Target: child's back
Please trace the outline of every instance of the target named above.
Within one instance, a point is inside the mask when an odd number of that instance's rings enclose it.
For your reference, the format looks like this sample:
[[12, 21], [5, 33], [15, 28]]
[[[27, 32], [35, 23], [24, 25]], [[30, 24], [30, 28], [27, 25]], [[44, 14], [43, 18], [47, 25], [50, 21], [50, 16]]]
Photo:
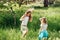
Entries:
[[39, 40], [42, 40], [44, 36], [46, 39], [48, 36], [47, 28], [48, 26], [46, 20], [46, 18], [41, 18], [41, 20], [40, 18], [41, 23], [40, 27], [41, 25], [40, 29]]
[[46, 30], [48, 25], [46, 24], [42, 24], [40, 25], [42, 29], [40, 30], [42, 31]]

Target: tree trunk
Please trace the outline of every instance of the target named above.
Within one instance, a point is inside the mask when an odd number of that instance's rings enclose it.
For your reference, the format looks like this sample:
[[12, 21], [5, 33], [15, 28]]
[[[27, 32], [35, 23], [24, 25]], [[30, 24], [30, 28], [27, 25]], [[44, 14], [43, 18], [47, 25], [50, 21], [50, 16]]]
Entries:
[[34, 3], [36, 0], [33, 0]]
[[16, 26], [16, 15], [14, 13], [14, 26]]
[[16, 26], [16, 15], [12, 8], [13, 7], [10, 7], [14, 20], [14, 26]]
[[28, 1], [26, 0], [25, 2], [27, 6], [28, 2]]
[[44, 0], [44, 7], [48, 7], [48, 0]]
[[21, 3], [25, 0], [19, 0], [19, 7], [23, 4]]

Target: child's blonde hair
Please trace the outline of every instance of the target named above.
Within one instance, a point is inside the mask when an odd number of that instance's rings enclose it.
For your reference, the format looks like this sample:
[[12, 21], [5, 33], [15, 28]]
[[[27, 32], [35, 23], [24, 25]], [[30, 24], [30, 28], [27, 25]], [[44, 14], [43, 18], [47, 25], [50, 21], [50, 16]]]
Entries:
[[47, 23], [47, 21], [45, 17], [43, 17], [41, 18], [39, 19], [44, 21], [43, 22], [43, 23]]

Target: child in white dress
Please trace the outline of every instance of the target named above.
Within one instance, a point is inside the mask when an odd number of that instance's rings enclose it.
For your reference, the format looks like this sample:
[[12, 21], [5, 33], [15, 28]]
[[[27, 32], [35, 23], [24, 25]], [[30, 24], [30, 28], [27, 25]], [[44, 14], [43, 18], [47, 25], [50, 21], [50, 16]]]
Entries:
[[27, 34], [28, 30], [27, 25], [29, 20], [31, 23], [31, 20], [32, 22], [31, 11], [27, 11], [20, 19], [21, 22], [22, 20], [21, 27], [22, 37], [23, 37]]

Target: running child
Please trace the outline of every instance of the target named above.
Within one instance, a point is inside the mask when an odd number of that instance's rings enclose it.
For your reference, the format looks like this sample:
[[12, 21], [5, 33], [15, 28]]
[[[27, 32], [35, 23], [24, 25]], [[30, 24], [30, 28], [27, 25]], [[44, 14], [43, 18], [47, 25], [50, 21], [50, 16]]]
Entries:
[[43, 18], [40, 18], [41, 23], [40, 28], [39, 40], [43, 40], [41, 39], [46, 38], [47, 40], [48, 35], [47, 28], [48, 26], [47, 21], [45, 17], [41, 17]]
[[22, 37], [23, 37], [27, 34], [28, 30], [27, 26], [28, 22], [28, 21], [32, 22], [32, 18], [31, 15], [32, 11], [29, 10], [26, 12], [25, 13], [20, 19], [21, 22], [22, 20], [21, 27]]

